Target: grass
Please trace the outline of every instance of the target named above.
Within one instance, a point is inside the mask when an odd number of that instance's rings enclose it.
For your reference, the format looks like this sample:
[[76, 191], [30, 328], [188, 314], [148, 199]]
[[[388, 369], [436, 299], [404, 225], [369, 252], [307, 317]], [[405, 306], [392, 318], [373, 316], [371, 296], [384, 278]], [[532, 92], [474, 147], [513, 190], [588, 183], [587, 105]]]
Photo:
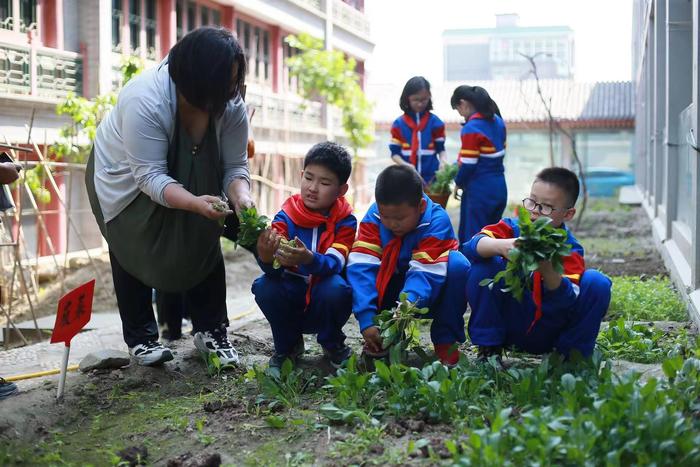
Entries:
[[606, 316], [606, 320], [615, 320], [619, 318], [634, 321], [688, 321], [687, 309], [669, 279], [665, 277], [655, 276], [642, 279], [634, 276], [618, 276], [613, 278], [612, 297], [610, 307]]

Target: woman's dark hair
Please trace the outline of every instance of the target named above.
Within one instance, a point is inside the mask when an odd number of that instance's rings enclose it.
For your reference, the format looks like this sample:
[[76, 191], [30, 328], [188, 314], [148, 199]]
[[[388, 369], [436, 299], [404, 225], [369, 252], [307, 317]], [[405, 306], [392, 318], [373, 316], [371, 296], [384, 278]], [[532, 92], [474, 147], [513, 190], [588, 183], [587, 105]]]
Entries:
[[[174, 45], [168, 54], [169, 73], [178, 90], [189, 103], [216, 116], [222, 115], [228, 101], [236, 97], [243, 88], [246, 74], [246, 59], [240, 44], [230, 31], [223, 28], [201, 27], [190, 32]], [[233, 65], [237, 63], [237, 72], [235, 83], [231, 82]]]
[[466, 100], [481, 114], [486, 118], [490, 119], [495, 115], [501, 116], [500, 111], [496, 103], [491, 98], [486, 90], [482, 87], [476, 86], [461, 85], [456, 88], [451, 98], [451, 105], [453, 109], [456, 109], [460, 102], [460, 100]]
[[[401, 95], [399, 104], [402, 111], [407, 112], [411, 112], [409, 101], [409, 96], [417, 93], [424, 89], [430, 92], [430, 84], [423, 76], [415, 76], [408, 80], [404, 87]], [[425, 110], [430, 112], [433, 108], [432, 99], [430, 99]]]

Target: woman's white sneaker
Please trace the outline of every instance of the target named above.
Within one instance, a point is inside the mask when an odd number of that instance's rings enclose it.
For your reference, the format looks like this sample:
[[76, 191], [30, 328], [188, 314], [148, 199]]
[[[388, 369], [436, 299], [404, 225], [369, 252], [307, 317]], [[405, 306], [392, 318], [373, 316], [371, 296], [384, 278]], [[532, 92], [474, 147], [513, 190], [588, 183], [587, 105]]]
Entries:
[[236, 350], [228, 339], [225, 329], [216, 329], [212, 331], [196, 332], [194, 338], [194, 344], [197, 349], [204, 354], [208, 354], [212, 353], [217, 355], [222, 365], [235, 364], [239, 364], [239, 357]]
[[174, 358], [172, 352], [169, 348], [165, 347], [158, 341], [148, 341], [148, 342], [134, 346], [129, 348], [129, 352], [139, 365], [146, 366], [154, 366], [171, 360]]

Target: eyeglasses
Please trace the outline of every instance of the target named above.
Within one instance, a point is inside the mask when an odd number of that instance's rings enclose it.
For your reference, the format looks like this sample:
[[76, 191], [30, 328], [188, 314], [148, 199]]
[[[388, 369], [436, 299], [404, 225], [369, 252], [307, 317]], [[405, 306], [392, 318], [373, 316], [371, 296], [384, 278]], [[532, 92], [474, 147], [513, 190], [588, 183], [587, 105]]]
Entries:
[[540, 214], [546, 216], [551, 215], [553, 211], [565, 211], [571, 208], [556, 208], [550, 205], [546, 204], [538, 203], [534, 200], [530, 198], [526, 198], [522, 200], [522, 204], [525, 209], [533, 213], [537, 209]]

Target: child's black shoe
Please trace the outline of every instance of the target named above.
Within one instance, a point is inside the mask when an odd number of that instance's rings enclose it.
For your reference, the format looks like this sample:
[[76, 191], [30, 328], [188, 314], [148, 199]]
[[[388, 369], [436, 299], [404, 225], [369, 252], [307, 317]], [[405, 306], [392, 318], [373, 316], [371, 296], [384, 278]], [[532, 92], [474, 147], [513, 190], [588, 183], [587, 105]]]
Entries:
[[335, 368], [339, 368], [351, 357], [353, 352], [350, 347], [344, 344], [338, 344], [330, 346], [323, 346], [323, 352], [324, 356], [328, 359], [331, 365]]
[[289, 359], [293, 365], [296, 365], [298, 358], [304, 353], [305, 349], [303, 337], [302, 336], [289, 353], [279, 353], [276, 351], [270, 359], [268, 364], [270, 368], [274, 368], [279, 369], [281, 368], [285, 360]]

